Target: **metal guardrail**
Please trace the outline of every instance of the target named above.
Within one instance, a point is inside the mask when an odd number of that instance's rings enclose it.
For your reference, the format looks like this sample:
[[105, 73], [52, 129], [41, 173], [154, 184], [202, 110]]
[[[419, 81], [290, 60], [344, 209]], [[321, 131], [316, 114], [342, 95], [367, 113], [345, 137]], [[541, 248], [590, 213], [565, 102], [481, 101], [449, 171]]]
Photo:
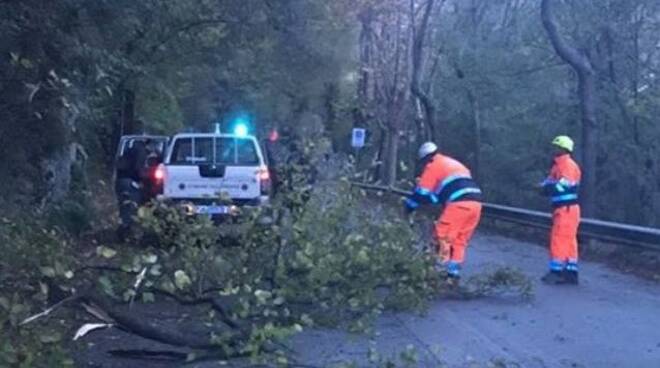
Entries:
[[[586, 218], [582, 218], [580, 223], [579, 236], [619, 244], [634, 246], [656, 251], [660, 251], [660, 229], [632, 225]], [[489, 203], [484, 203], [484, 215], [491, 218], [518, 224], [529, 227], [545, 228], [550, 229], [552, 219], [549, 213], [501, 205]], [[411, 192], [396, 188], [356, 182], [351, 182], [353, 186], [369, 190], [388, 192], [404, 196], [411, 194]]]

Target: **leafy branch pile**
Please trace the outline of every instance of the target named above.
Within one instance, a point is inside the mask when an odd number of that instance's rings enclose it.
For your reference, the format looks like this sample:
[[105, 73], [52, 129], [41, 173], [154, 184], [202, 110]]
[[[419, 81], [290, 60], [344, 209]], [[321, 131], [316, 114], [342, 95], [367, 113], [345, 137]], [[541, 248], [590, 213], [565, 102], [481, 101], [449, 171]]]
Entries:
[[[106, 244], [87, 250], [91, 255], [83, 264], [65, 263], [74, 258], [75, 249], [56, 237], [50, 240], [57, 251], [47, 250], [48, 257], [41, 257], [36, 253], [22, 257], [35, 262], [24, 267], [33, 274], [15, 276], [41, 294], [45, 302], [31, 304], [27, 309], [14, 309], [8, 314], [3, 310], [2, 321], [13, 326], [9, 334], [40, 333], [43, 327], [52, 323], [51, 317], [19, 327], [20, 321], [59, 301], [66, 301], [60, 305], [81, 305], [86, 309], [85, 321], [118, 328], [146, 339], [186, 349], [188, 360], [211, 357], [218, 359], [250, 358], [255, 361], [284, 364], [293, 357], [284, 343], [286, 338], [309, 327], [339, 325], [356, 330], [368, 329], [370, 320], [388, 308], [421, 310], [438, 285], [430, 257], [415, 254], [416, 234], [395, 215], [383, 216], [384, 209], [365, 208], [363, 195], [353, 190], [346, 181], [310, 182], [311, 165], [303, 159], [282, 168], [283, 188], [270, 207], [243, 211], [237, 220], [215, 224], [208, 218], [187, 216], [177, 207], [162, 203], [154, 203], [140, 210], [137, 235], [127, 244]], [[199, 312], [203, 319], [193, 334], [184, 333], [188, 328], [155, 326], [135, 313], [143, 303], [175, 303]], [[40, 346], [31, 345], [31, 335], [24, 340], [5, 339], [8, 351], [20, 347], [37, 352]], [[56, 341], [73, 332], [75, 326], [58, 326]], [[41, 278], [45, 285], [58, 285], [58, 296], [39, 288]], [[27, 357], [18, 357], [8, 362], [18, 366], [18, 361], [28, 362]], [[2, 298], [3, 305], [9, 305], [13, 299]], [[42, 262], [54, 256], [52, 263]]]

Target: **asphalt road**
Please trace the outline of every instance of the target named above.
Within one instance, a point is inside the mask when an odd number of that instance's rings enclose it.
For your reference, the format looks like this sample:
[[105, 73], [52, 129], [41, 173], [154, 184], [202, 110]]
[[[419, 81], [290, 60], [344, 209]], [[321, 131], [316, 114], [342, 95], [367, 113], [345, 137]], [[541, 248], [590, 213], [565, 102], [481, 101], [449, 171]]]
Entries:
[[500, 265], [515, 266], [534, 279], [535, 297], [530, 303], [506, 296], [494, 296], [472, 300], [439, 300], [433, 303], [427, 315], [391, 314], [382, 316], [377, 324], [375, 337], [354, 336], [336, 331], [311, 331], [297, 337], [294, 342], [301, 361], [326, 366], [342, 361], [353, 360], [366, 367], [367, 352], [371, 346], [384, 356], [396, 355], [408, 346], [413, 346], [419, 357], [419, 367], [604, 367], [660, 368], [660, 284], [620, 273], [600, 264], [585, 262], [581, 264], [581, 284], [577, 286], [550, 286], [540, 283], [539, 278], [546, 270], [547, 261], [546, 252], [542, 247], [498, 236], [477, 234], [468, 251], [467, 274]]

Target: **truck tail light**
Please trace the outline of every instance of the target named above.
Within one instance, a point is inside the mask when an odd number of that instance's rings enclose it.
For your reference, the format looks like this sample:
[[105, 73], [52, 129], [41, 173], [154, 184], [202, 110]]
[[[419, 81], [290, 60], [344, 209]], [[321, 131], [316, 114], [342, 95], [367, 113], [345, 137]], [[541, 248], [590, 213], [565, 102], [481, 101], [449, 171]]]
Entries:
[[272, 185], [271, 180], [270, 173], [268, 167], [264, 166], [261, 166], [257, 172], [257, 176], [260, 183], [261, 193], [262, 195], [266, 195], [270, 194]]
[[166, 178], [166, 169], [163, 164], [159, 164], [156, 168], [151, 171], [151, 175], [150, 179], [151, 183], [151, 189], [152, 195], [156, 196], [163, 193], [164, 186], [164, 182]]
[[165, 180], [166, 172], [165, 167], [163, 164], [159, 164], [153, 173], [153, 178], [156, 183], [160, 184]]

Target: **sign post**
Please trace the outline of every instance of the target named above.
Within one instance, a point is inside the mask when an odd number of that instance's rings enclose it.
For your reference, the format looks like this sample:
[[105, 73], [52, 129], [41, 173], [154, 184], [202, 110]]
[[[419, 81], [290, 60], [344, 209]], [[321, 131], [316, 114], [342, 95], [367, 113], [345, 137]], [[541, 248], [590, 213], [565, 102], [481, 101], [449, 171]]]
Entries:
[[362, 128], [353, 128], [352, 132], [352, 136], [351, 143], [352, 147], [358, 149], [363, 148], [365, 144], [366, 133], [366, 129]]
[[[351, 145], [355, 150], [355, 154], [356, 168], [360, 167], [359, 166], [359, 157], [360, 149], [364, 147], [366, 139], [366, 129], [362, 128], [353, 128], [352, 132], [351, 141]], [[365, 173], [364, 181], [366, 182], [366, 171]]]

